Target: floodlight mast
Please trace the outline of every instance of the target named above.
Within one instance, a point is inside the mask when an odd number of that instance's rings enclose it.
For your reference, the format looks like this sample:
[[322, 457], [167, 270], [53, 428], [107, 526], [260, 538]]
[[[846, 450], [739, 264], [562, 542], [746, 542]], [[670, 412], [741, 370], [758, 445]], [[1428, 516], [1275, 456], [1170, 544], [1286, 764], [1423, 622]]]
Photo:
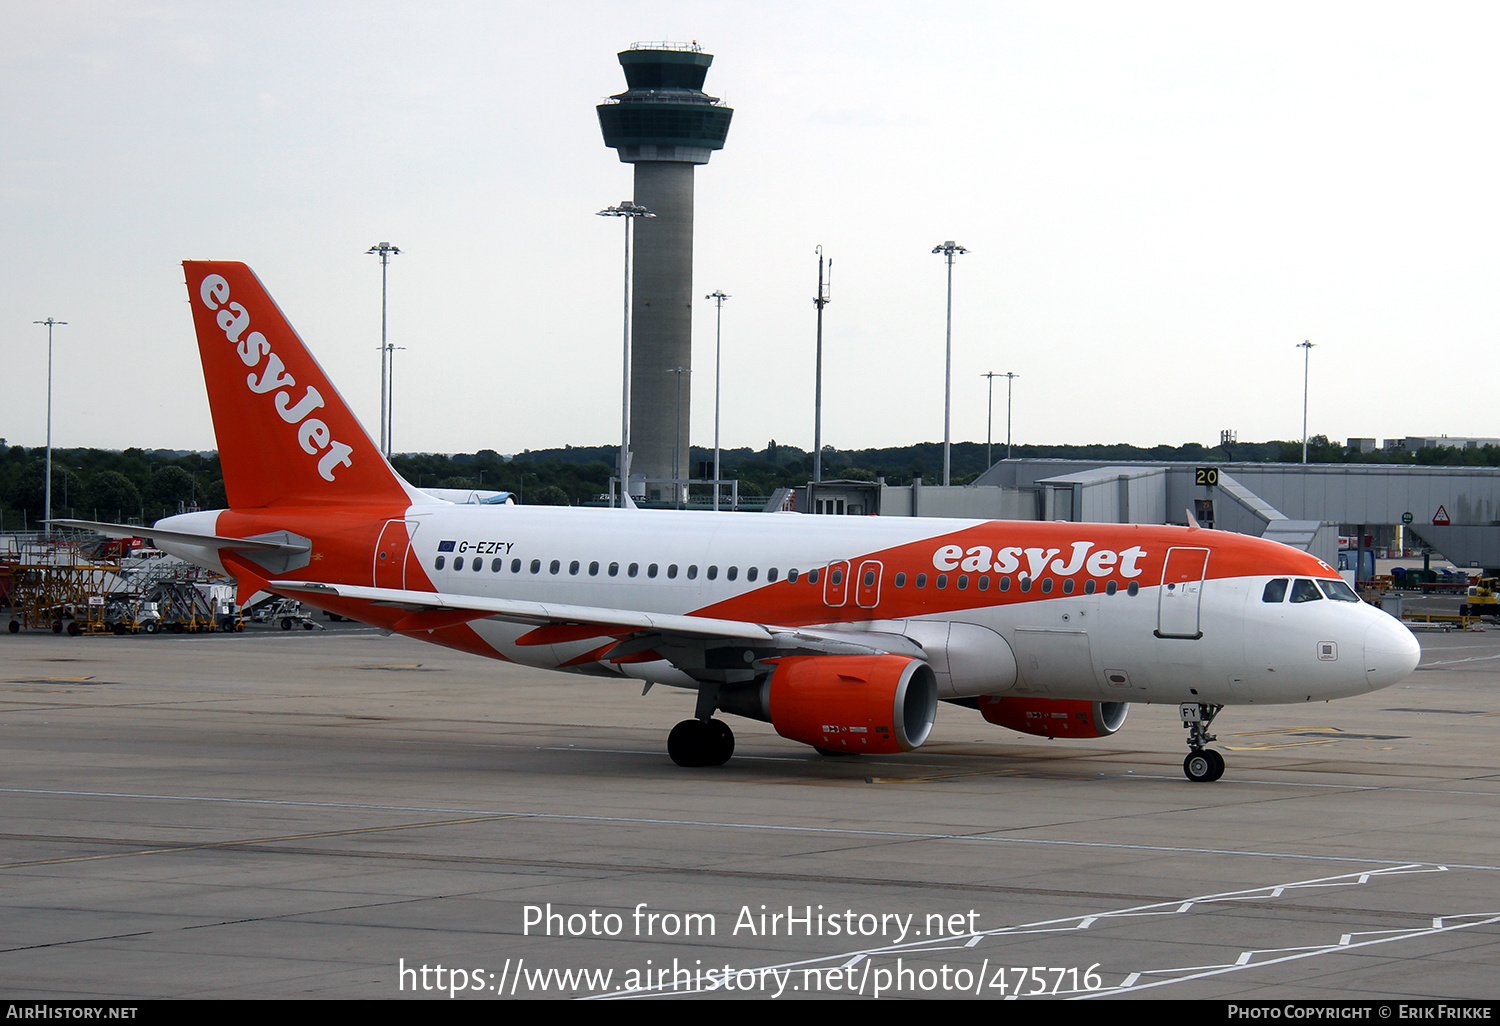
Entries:
[[1315, 346], [1308, 339], [1296, 346], [1304, 349], [1305, 358], [1304, 379], [1304, 407], [1302, 449], [1302, 463], [1307, 465], [1308, 459], [1308, 397], [1310, 358], [1310, 350]]
[[704, 298], [714, 300], [716, 308], [716, 351], [715, 374], [714, 457], [714, 510], [718, 511], [720, 507], [721, 458], [720, 441], [720, 413], [722, 346], [722, 309], [724, 302], [730, 297], [719, 289]]
[[1006, 420], [1007, 442], [1007, 459], [1012, 458], [1011, 432], [1011, 427], [1012, 391], [1014, 379], [1021, 376], [1012, 372], [1006, 372], [1005, 376], [1008, 378], [1007, 393], [1007, 416]]
[[388, 459], [390, 455], [390, 435], [389, 410], [391, 395], [391, 354], [387, 339], [387, 271], [389, 258], [402, 252], [399, 248], [383, 241], [371, 247], [365, 255], [379, 255], [382, 269], [381, 338], [381, 387], [380, 404], [381, 416], [379, 449]]
[[814, 248], [818, 256], [819, 277], [817, 294], [814, 300], [817, 310], [816, 335], [815, 402], [814, 477], [814, 484], [821, 483], [821, 415], [822, 397], [823, 309], [831, 300], [831, 258], [826, 259], [828, 277], [825, 284], [824, 271], [825, 258], [821, 244]]
[[39, 325], [45, 325], [48, 330], [46, 452], [45, 471], [44, 538], [51, 538], [52, 454], [52, 409], [53, 327], [69, 323], [49, 318], [33, 322]]
[[621, 493], [620, 508], [629, 508], [631, 501], [627, 496], [629, 488], [632, 342], [631, 333], [631, 264], [630, 260], [632, 225], [637, 217], [655, 217], [656, 214], [630, 200], [622, 200], [620, 204], [597, 212], [598, 216], [623, 217], [625, 227], [623, 289], [623, 335], [622, 438], [618, 461]]
[[947, 266], [947, 307], [945, 353], [944, 461], [943, 482], [946, 487], [951, 484], [951, 360], [952, 318], [952, 287], [953, 261], [955, 256], [969, 251], [952, 240], [948, 240], [933, 248], [932, 254], [944, 254]]

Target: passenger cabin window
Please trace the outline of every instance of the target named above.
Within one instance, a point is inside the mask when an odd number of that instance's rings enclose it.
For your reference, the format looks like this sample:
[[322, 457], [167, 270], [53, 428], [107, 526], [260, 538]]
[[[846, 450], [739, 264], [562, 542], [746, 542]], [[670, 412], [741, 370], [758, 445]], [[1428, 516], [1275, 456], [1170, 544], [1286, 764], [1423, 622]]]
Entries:
[[772, 567], [767, 570], [767, 579], [768, 583], [775, 583], [778, 577], [778, 568]]
[[519, 558], [512, 559], [510, 570], [511, 573], [517, 573], [521, 572], [522, 562]]
[[1276, 579], [1268, 582], [1264, 589], [1262, 601], [1266, 603], [1279, 603], [1284, 602], [1289, 583], [1288, 579]]
[[658, 564], [653, 563], [647, 566], [647, 577], [653, 579], [658, 575]]
[[608, 576], [614, 577], [618, 575], [619, 569], [619, 564], [616, 562], [610, 562], [608, 569]]
[[492, 572], [501, 572], [504, 560], [500, 558], [496, 558], [492, 560], [491, 568]]
[[445, 561], [445, 556], [440, 555], [435, 558], [434, 569], [439, 570], [444, 569]]
[[569, 575], [577, 575], [580, 570], [580, 562], [576, 560], [570, 562], [569, 569]]
[[692, 580], [696, 579], [698, 573], [698, 569], [697, 565], [689, 565], [687, 569], [687, 573], [686, 575], [688, 580]]
[[531, 574], [536, 574], [540, 573], [541, 567], [541, 563], [539, 559], [532, 559], [529, 569]]
[[1320, 600], [1324, 597], [1312, 580], [1299, 578], [1292, 581], [1291, 594], [1291, 603], [1302, 603]]
[[678, 573], [678, 564], [669, 564], [667, 571], [667, 575], [668, 579], [675, 579]]

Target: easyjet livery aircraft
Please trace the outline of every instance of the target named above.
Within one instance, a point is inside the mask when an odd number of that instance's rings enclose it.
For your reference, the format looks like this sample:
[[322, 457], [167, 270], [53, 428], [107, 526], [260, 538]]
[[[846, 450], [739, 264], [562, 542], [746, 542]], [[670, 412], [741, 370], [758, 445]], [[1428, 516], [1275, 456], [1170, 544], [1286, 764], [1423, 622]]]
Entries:
[[1362, 694], [1404, 680], [1419, 662], [1418, 642], [1399, 621], [1361, 601], [1331, 568], [1309, 554], [1261, 539], [1187, 527], [448, 504], [408, 484], [383, 458], [255, 275], [241, 263], [188, 261], [184, 264], [230, 509], [170, 516], [151, 532], [159, 547], [236, 577], [242, 598], [262, 588], [402, 635], [536, 667], [696, 689], [696, 716], [671, 730], [667, 751], [682, 766], [722, 765], [733, 753], [734, 735], [718, 711], [770, 722], [779, 734], [829, 754], [903, 752], [924, 744], [942, 701], [969, 708], [1001, 727], [1054, 738], [1099, 738], [1120, 729], [1130, 703], [1175, 703], [1189, 732], [1185, 772], [1192, 781], [1215, 781], [1225, 769], [1209, 725], [1226, 704], [1311, 702]]

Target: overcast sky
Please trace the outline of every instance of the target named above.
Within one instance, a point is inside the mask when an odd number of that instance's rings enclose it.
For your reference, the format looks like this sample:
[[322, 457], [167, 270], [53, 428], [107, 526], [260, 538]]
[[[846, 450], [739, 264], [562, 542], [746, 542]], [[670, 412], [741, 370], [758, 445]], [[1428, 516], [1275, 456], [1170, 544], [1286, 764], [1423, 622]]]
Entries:
[[[1494, 5], [1102, 3], [312, 2], [10, 2], [0, 23], [0, 243], [0, 435], [25, 446], [44, 442], [46, 316], [70, 322], [56, 331], [55, 445], [214, 448], [179, 262], [186, 258], [243, 259], [258, 273], [367, 426], [378, 424], [379, 263], [364, 250], [385, 239], [403, 248], [390, 267], [390, 328], [398, 353], [393, 443], [398, 451], [497, 451], [618, 441], [621, 225], [594, 212], [631, 195], [631, 169], [602, 144], [594, 106], [625, 85], [615, 54], [637, 40], [695, 40], [716, 57], [705, 87], [736, 110], [726, 147], [697, 171], [696, 295], [724, 290], [724, 445], [811, 444], [816, 244], [833, 257], [833, 300], [825, 315], [824, 441], [843, 449], [942, 439], [944, 264], [931, 248], [949, 238], [972, 250], [954, 268], [954, 440], [985, 440], [985, 371], [1016, 371], [1015, 436], [1026, 443], [1215, 443], [1225, 427], [1249, 441], [1301, 435], [1304, 339], [1313, 340], [1310, 431], [1333, 436], [1500, 435], [1493, 384], [1500, 275], [1496, 111], [1500, 14]], [[692, 443], [712, 445], [714, 308], [696, 307]], [[1004, 379], [996, 385], [996, 437], [1004, 438]]]

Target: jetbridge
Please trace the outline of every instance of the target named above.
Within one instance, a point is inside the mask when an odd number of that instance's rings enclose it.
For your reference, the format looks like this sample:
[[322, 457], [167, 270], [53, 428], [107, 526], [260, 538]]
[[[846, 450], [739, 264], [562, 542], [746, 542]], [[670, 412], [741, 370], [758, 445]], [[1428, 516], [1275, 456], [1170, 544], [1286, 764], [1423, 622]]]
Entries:
[[1018, 459], [999, 462], [969, 486], [891, 486], [878, 482], [836, 481], [796, 490], [795, 509], [813, 512], [1186, 525], [1189, 513], [1203, 526], [1270, 538], [1304, 549], [1337, 567], [1342, 536], [1352, 549], [1400, 552], [1427, 545], [1461, 567], [1500, 568], [1500, 468], [1355, 464], [1190, 463]]

